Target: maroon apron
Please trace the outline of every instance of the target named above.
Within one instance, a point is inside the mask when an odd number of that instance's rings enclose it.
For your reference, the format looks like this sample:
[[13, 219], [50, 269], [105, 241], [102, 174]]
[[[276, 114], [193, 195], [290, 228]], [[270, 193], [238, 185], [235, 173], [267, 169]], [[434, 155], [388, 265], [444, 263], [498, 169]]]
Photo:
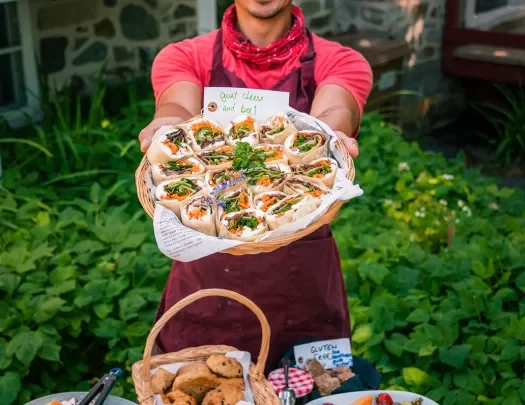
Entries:
[[[201, 289], [220, 288], [235, 291], [254, 301], [266, 315], [271, 327], [271, 340], [267, 371], [276, 368], [279, 360], [292, 345], [301, 340], [311, 338], [329, 339], [350, 337], [350, 328], [347, 299], [337, 248], [329, 226], [327, 225], [304, 238], [274, 252], [255, 255], [235, 256], [219, 253], [188, 263], [174, 262], [160, 305], [156, 319], [181, 299]], [[162, 352], [173, 352], [190, 347], [225, 344], [251, 352], [255, 361], [259, 352], [261, 341], [261, 330], [257, 318], [246, 307], [225, 298], [214, 297], [200, 300], [181, 311], [162, 330], [157, 340], [157, 351]], [[301, 66], [283, 78], [272, 90], [290, 92], [290, 106], [302, 112], [309, 112], [315, 95], [314, 64], [315, 52], [311, 36], [308, 32], [309, 44], [307, 52], [301, 59]], [[214, 48], [210, 87], [228, 87], [247, 88], [237, 76], [222, 66], [222, 31], [219, 30]]]

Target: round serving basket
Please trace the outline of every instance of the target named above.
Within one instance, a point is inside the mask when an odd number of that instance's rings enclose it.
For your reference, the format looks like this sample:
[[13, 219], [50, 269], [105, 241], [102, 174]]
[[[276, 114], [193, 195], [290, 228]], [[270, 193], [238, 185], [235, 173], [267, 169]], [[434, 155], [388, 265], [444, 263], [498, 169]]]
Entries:
[[[328, 210], [328, 211], [307, 227], [295, 233], [279, 238], [257, 242], [248, 242], [221, 252], [239, 256], [249, 254], [268, 253], [274, 251], [281, 247], [285, 246], [312, 233], [324, 225], [332, 222], [336, 217], [344, 201], [336, 201]], [[150, 165], [145, 154], [136, 172], [135, 176], [138, 198], [143, 208], [152, 219], [154, 215], [155, 205], [151, 195], [147, 180], [148, 172]], [[355, 170], [353, 161], [342, 141], [336, 140], [336, 148], [341, 152], [343, 159], [343, 163], [348, 169], [347, 178], [353, 182], [355, 178]], [[202, 116], [198, 116], [186, 122], [189, 122]]]
[[145, 348], [143, 360], [132, 364], [132, 376], [140, 405], [155, 405], [155, 400], [151, 388], [151, 370], [162, 365], [186, 362], [205, 361], [213, 354], [223, 355], [232, 351], [238, 351], [238, 349], [228, 346], [221, 345], [215, 346], [205, 346], [190, 348], [177, 352], [152, 356], [152, 350], [156, 339], [160, 331], [172, 317], [184, 308], [194, 302], [207, 297], [225, 297], [243, 304], [257, 316], [262, 328], [262, 340], [260, 352], [256, 364], [252, 363], [248, 375], [249, 381], [256, 405], [282, 405], [271, 385], [264, 377], [264, 371], [268, 354], [270, 341], [270, 327], [266, 317], [260, 308], [250, 300], [239, 294], [231, 291], [219, 289], [208, 289], [199, 291], [183, 299], [169, 309], [158, 321], [154, 326], [148, 337]]

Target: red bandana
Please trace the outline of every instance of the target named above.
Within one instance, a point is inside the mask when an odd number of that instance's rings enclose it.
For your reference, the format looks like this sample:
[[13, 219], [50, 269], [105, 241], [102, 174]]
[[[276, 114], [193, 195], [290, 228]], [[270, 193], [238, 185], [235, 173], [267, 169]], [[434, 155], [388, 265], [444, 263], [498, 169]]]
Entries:
[[248, 64], [261, 70], [268, 70], [281, 65], [289, 60], [293, 55], [302, 54], [307, 41], [305, 22], [303, 14], [299, 7], [292, 5], [293, 25], [291, 29], [281, 38], [263, 48], [259, 48], [253, 44], [236, 29], [237, 14], [234, 4], [226, 10], [223, 18], [222, 25], [223, 37], [224, 45], [240, 59], [244, 61]]

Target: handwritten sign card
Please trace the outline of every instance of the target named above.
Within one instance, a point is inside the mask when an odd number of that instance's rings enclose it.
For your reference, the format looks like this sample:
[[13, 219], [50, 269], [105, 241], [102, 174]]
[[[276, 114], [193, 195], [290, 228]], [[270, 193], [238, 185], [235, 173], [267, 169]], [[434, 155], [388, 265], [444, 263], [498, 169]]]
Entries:
[[252, 115], [260, 122], [264, 121], [269, 117], [273, 115], [286, 112], [289, 106], [289, 93], [273, 91], [253, 89], [214, 87], [208, 87], [204, 89], [204, 116], [225, 125], [233, 119], [242, 115]]
[[350, 339], [338, 339], [334, 340], [330, 340], [314, 342], [297, 346], [294, 347], [294, 354], [297, 368], [306, 369], [306, 365], [310, 360], [315, 359], [321, 363], [325, 369], [331, 369], [343, 366], [351, 367], [353, 364]]

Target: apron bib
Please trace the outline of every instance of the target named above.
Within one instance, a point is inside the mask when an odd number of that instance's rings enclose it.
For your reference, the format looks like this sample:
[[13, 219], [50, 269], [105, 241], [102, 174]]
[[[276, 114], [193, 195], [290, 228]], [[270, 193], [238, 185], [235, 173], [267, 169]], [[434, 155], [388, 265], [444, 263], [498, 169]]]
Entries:
[[[338, 251], [329, 226], [325, 225], [317, 231], [298, 241], [272, 252], [255, 255], [235, 256], [219, 253], [188, 263], [174, 262], [157, 314], [156, 321], [166, 311], [183, 298], [202, 289], [219, 288], [235, 291], [254, 301], [267, 316], [271, 329], [271, 340], [267, 371], [275, 369], [280, 359], [291, 346], [303, 339], [313, 338], [330, 339], [350, 337], [350, 326], [346, 291], [341, 271]], [[156, 348], [158, 352], [174, 352], [190, 347], [205, 345], [229, 345], [252, 353], [252, 360], [257, 358], [261, 342], [260, 326], [254, 314], [243, 306], [226, 298], [210, 297], [201, 300], [184, 309], [167, 323], [159, 335]], [[309, 113], [315, 93], [314, 64], [315, 53], [312, 36], [308, 32], [309, 44], [306, 54], [301, 59], [301, 66], [286, 76], [270, 90], [290, 92], [290, 106], [299, 111]], [[228, 87], [247, 88], [242, 80], [222, 65], [223, 44], [221, 30], [219, 30], [214, 48], [210, 87]]]

